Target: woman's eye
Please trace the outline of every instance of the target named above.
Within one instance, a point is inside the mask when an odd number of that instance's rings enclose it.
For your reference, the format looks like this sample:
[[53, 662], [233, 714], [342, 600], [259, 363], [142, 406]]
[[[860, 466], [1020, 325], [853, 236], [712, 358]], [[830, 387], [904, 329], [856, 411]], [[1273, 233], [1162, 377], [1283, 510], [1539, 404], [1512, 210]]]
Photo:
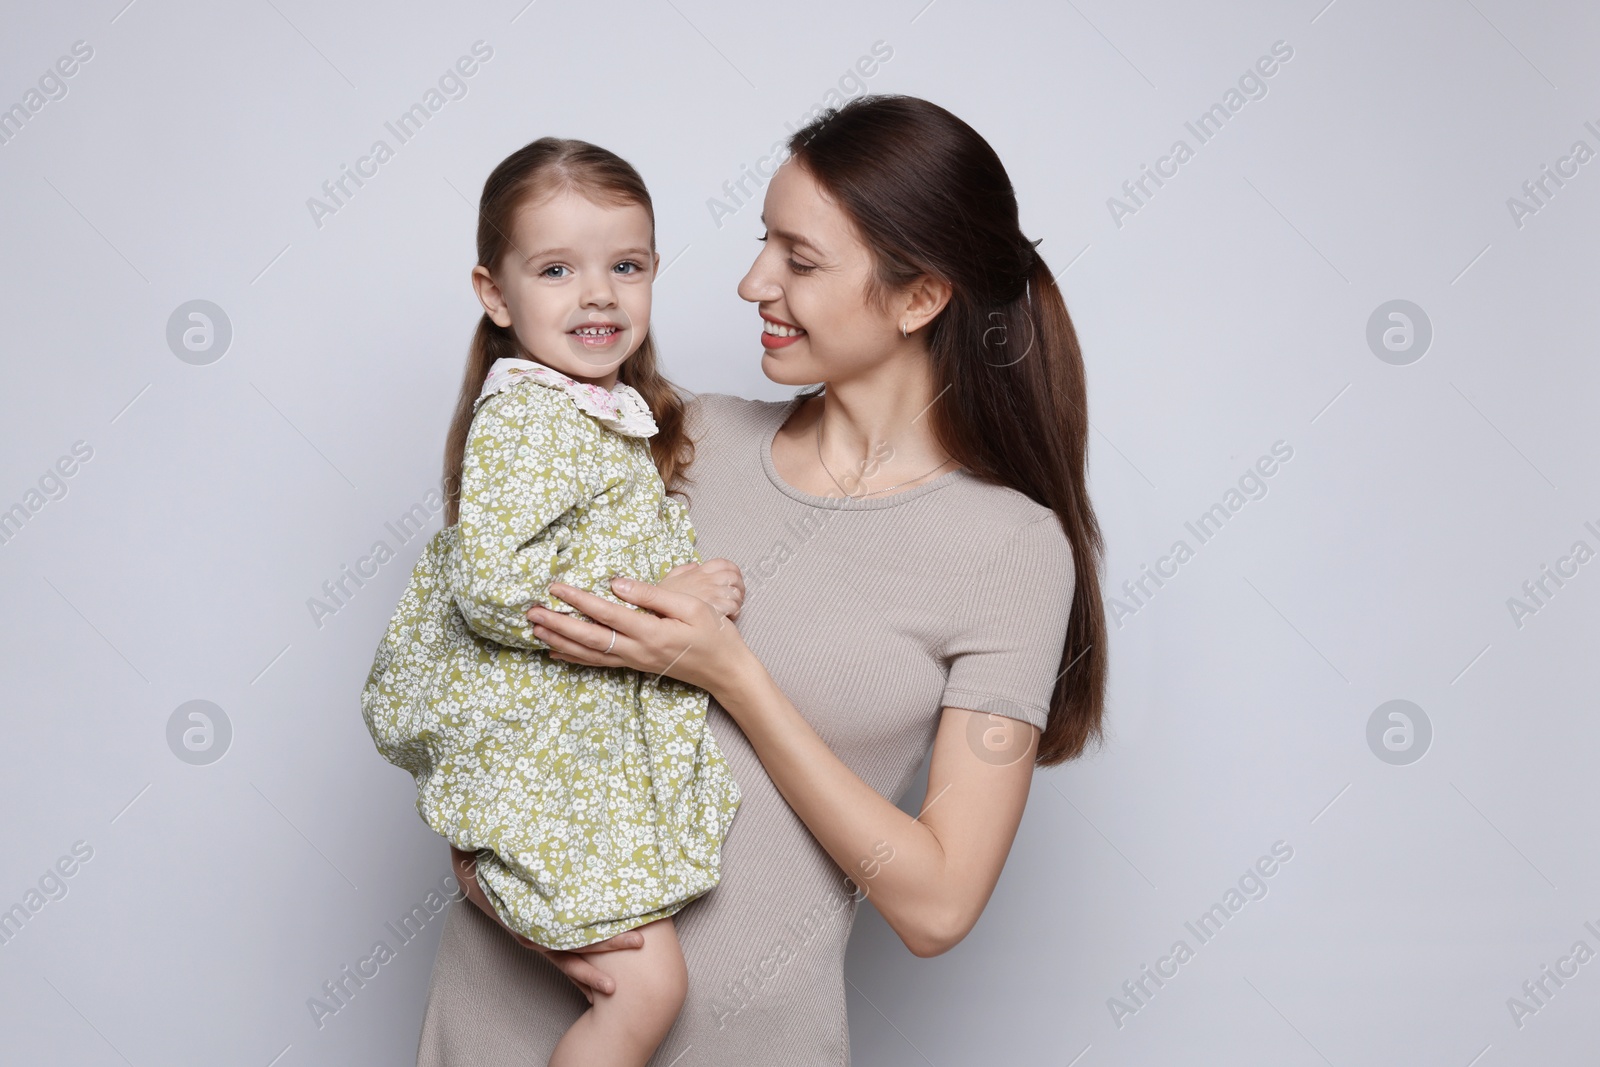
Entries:
[[555, 271], [568, 271], [567, 267], [560, 265], [552, 265], [543, 269], [540, 273], [541, 276], [554, 278], [564, 276], [551, 273]]
[[[787, 258], [787, 264], [791, 270], [798, 274], [806, 274], [816, 269], [815, 265], [801, 263], [792, 258]], [[756, 239], [761, 242], [767, 242], [769, 234], [764, 233]]]

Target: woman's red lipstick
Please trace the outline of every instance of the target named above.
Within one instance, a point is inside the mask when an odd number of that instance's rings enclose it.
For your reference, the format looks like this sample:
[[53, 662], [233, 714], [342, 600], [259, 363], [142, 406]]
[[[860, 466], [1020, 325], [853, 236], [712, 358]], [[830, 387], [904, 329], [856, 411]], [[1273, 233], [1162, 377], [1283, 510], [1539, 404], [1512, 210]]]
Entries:
[[807, 335], [804, 330], [764, 312], [759, 312], [764, 324], [761, 339], [763, 346], [770, 350], [788, 347]]

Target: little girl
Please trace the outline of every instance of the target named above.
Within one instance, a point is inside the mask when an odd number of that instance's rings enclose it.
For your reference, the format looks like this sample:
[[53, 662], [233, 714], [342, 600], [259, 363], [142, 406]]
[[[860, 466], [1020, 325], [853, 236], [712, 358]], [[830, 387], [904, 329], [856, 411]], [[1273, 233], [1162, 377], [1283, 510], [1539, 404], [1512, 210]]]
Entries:
[[420, 816], [459, 851], [476, 853], [476, 885], [505, 926], [537, 946], [568, 951], [638, 928], [645, 947], [607, 955], [614, 993], [600, 993], [558, 1044], [550, 1064], [644, 1064], [669, 1029], [685, 997], [687, 973], [670, 916], [720, 880], [720, 848], [742, 796], [706, 723], [707, 693], [673, 679], [556, 660], [525, 615], [533, 605], [575, 614], [546, 588], [557, 580], [623, 605], [608, 584], [614, 574], [693, 592], [733, 615], [738, 601], [713, 599], [733, 564], [714, 560], [701, 568], [686, 510], [665, 488], [681, 474], [686, 441], [680, 397], [657, 371], [648, 326], [656, 256], [652, 202], [634, 167], [607, 150], [579, 141], [543, 138], [510, 155], [489, 176], [481, 199], [473, 283], [483, 307], [446, 453], [447, 524], [427, 545], [381, 642], [362, 696], [363, 716], [381, 754], [416, 778]]

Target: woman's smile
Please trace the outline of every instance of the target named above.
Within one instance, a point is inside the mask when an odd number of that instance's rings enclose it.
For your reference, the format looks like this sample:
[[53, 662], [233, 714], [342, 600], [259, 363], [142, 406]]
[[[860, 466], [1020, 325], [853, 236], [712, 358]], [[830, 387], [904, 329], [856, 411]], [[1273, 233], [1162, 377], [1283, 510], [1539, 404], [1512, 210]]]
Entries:
[[763, 320], [762, 341], [763, 346], [769, 349], [785, 348], [805, 336], [804, 330], [761, 311], [761, 316]]

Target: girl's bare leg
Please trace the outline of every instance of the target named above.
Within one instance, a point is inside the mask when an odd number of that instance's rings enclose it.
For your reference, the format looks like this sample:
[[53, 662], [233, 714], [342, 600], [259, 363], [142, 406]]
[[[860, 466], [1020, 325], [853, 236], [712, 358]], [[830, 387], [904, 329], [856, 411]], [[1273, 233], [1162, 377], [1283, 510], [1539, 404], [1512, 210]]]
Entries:
[[549, 1061], [549, 1067], [644, 1067], [673, 1024], [686, 997], [688, 973], [671, 916], [638, 927], [645, 943], [640, 949], [608, 954], [603, 963], [597, 958], [590, 961], [615, 980], [615, 993], [594, 992], [592, 1004], [562, 1037]]

